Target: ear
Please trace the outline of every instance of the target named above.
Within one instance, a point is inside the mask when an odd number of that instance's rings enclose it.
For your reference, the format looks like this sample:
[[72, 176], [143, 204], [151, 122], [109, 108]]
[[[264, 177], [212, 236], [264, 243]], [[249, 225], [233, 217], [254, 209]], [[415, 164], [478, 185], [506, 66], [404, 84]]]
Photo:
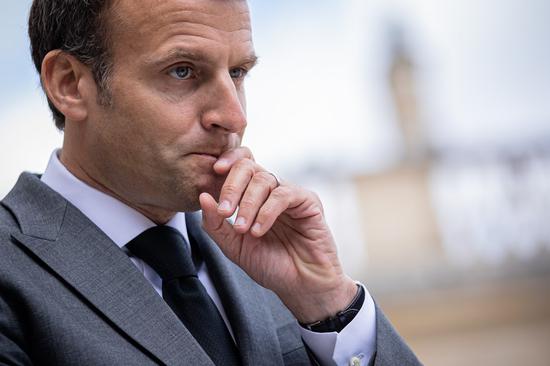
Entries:
[[77, 122], [85, 120], [88, 116], [88, 108], [92, 98], [95, 100], [96, 89], [94, 80], [88, 67], [79, 61], [73, 56], [59, 50], [55, 50], [48, 53], [45, 57], [42, 64], [41, 78], [43, 86], [50, 100], [54, 105], [65, 117], [67, 121], [73, 121]]

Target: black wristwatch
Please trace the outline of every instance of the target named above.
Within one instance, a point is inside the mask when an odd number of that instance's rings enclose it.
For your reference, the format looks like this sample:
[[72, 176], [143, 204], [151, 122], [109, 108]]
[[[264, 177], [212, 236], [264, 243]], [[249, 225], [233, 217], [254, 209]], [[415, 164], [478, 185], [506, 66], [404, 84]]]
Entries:
[[361, 285], [357, 285], [358, 289], [357, 293], [349, 306], [345, 309], [339, 312], [334, 316], [323, 320], [308, 324], [300, 323], [301, 326], [311, 331], [323, 333], [328, 332], [339, 332], [347, 325], [351, 322], [360, 310], [364, 302], [365, 297], [365, 293], [364, 289]]

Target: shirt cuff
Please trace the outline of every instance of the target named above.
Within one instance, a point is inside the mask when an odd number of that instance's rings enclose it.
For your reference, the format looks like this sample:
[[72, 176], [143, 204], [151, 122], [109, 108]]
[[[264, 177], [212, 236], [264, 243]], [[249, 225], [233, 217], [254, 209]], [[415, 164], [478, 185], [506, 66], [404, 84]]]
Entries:
[[360, 284], [363, 288], [365, 292], [365, 300], [360, 310], [351, 322], [340, 332], [329, 332], [323, 333], [313, 332], [300, 326], [301, 336], [322, 366], [334, 365], [341, 366], [347, 365], [360, 366], [367, 365], [370, 360], [373, 356], [376, 350], [376, 314], [374, 302], [370, 294], [364, 285]]

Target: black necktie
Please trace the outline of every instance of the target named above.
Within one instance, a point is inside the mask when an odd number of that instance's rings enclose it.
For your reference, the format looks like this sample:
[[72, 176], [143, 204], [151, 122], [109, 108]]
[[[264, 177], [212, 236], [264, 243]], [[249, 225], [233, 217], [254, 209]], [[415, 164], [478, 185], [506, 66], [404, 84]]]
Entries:
[[144, 261], [154, 269], [162, 279], [162, 295], [164, 299], [198, 342], [216, 365], [241, 365], [240, 357], [236, 346], [224, 322], [215, 305], [197, 276], [196, 269], [191, 258], [190, 249], [181, 233], [176, 229], [166, 226], [156, 226], [145, 231], [127, 244], [127, 248], [135, 255]]

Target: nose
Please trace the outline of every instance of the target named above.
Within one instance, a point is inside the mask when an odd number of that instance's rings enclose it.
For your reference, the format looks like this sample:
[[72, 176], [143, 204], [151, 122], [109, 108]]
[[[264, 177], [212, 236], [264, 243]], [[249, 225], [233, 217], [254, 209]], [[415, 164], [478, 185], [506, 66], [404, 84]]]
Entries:
[[218, 76], [212, 83], [208, 91], [206, 107], [201, 117], [201, 122], [205, 129], [209, 130], [216, 129], [220, 129], [229, 133], [239, 133], [243, 132], [247, 124], [245, 107], [244, 92], [240, 96], [236, 86], [233, 80], [228, 73], [227, 74]]

